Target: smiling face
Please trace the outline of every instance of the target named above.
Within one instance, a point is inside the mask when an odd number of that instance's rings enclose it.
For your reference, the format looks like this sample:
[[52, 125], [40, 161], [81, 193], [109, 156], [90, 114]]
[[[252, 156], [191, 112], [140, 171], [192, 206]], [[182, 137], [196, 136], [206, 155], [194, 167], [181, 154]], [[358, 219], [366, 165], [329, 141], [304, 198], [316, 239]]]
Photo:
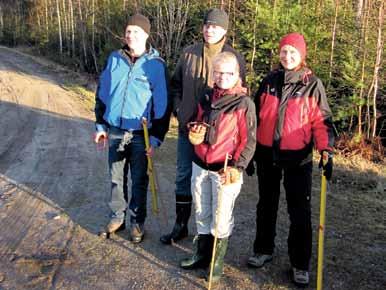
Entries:
[[217, 25], [207, 24], [206, 23], [203, 27], [203, 36], [206, 43], [210, 44], [214, 44], [219, 42], [225, 35], [227, 31], [222, 27]]
[[220, 58], [220, 60], [214, 63], [213, 66], [213, 78], [218, 87], [222, 89], [229, 89], [234, 87], [237, 83], [239, 79], [239, 72], [237, 60], [232, 59], [228, 59], [223, 61]]
[[280, 61], [283, 67], [288, 70], [292, 70], [297, 69], [300, 65], [302, 61], [302, 59], [301, 55], [297, 49], [290, 45], [284, 45], [280, 50]]
[[125, 41], [128, 46], [132, 49], [141, 48], [146, 46], [146, 42], [149, 36], [141, 27], [134, 25], [129, 25], [126, 27], [125, 34]]

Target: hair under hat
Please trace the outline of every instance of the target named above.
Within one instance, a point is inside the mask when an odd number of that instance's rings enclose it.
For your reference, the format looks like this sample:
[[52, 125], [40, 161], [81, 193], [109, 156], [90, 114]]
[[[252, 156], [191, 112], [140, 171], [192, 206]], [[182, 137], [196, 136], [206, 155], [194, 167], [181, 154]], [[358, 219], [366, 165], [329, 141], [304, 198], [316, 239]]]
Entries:
[[126, 26], [131, 25], [139, 26], [140, 27], [148, 34], [150, 34], [150, 30], [151, 26], [150, 22], [148, 18], [141, 14], [137, 14], [133, 15], [129, 18]]
[[279, 52], [283, 46], [288, 45], [289, 45], [297, 49], [303, 59], [307, 58], [306, 57], [306, 43], [303, 35], [299, 33], [293, 32], [295, 33], [290, 33], [284, 36], [281, 40], [279, 44]]
[[216, 25], [221, 27], [226, 30], [228, 30], [229, 20], [228, 16], [226, 12], [220, 9], [216, 8], [211, 8], [213, 9], [208, 10], [204, 18], [204, 25]]

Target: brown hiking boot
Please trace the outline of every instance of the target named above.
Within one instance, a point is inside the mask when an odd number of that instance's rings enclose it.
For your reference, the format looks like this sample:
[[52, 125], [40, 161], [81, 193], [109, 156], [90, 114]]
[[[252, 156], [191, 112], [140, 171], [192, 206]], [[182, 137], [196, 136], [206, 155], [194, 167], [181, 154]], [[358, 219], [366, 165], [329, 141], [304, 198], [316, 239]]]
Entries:
[[144, 224], [142, 223], [133, 223], [131, 226], [130, 233], [131, 241], [134, 243], [139, 243], [143, 240], [144, 234]]
[[102, 230], [99, 234], [100, 237], [107, 238], [107, 240], [110, 236], [110, 234], [124, 230], [126, 228], [125, 224], [125, 220], [122, 218], [112, 217], [109, 222], [106, 226], [104, 230]]

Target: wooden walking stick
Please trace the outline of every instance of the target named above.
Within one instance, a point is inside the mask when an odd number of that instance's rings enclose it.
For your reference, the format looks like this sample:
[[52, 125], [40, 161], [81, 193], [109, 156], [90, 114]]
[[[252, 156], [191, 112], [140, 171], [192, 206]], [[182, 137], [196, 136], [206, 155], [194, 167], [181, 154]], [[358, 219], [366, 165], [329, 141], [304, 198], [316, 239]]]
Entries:
[[[158, 214], [159, 211], [158, 206], [157, 188], [156, 186], [155, 177], [152, 159], [151, 156], [147, 155], [148, 166], [147, 167], [147, 173], [149, 177], [150, 188], [152, 195], [152, 210], [154, 214]], [[144, 133], [145, 145], [146, 150], [150, 149], [149, 135], [147, 125], [147, 119], [143, 117], [142, 120], [142, 124]]]
[[[321, 178], [321, 185], [320, 208], [320, 220], [319, 224], [318, 257], [317, 280], [317, 290], [322, 290], [323, 286], [322, 287], [323, 277], [323, 268], [324, 246], [324, 239], [325, 221], [326, 199], [327, 182], [326, 178], [324, 174], [324, 169], [322, 169]], [[322, 160], [323, 166], [327, 164], [328, 160], [328, 153], [323, 151]]]
[[[218, 201], [216, 210], [215, 229], [215, 233], [213, 246], [211, 262], [210, 266], [210, 270], [208, 286], [208, 290], [212, 289], [211, 288], [213, 271], [214, 267], [214, 263], [216, 252], [216, 246], [218, 237], [218, 220], [220, 216], [220, 206], [222, 202], [222, 186], [220, 190], [218, 193]], [[226, 177], [227, 166], [229, 157], [229, 155], [227, 152], [226, 154], [224, 164], [224, 173]]]

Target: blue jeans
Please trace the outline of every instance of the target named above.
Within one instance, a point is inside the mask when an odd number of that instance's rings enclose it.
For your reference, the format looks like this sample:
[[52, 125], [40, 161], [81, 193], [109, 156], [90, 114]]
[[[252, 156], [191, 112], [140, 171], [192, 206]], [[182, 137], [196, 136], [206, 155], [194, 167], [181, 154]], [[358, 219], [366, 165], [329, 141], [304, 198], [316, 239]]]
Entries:
[[109, 166], [111, 178], [111, 198], [109, 204], [111, 210], [114, 216], [118, 218], [124, 218], [128, 200], [127, 193], [127, 183], [128, 173], [130, 170], [132, 183], [131, 190], [131, 198], [129, 203], [130, 215], [130, 221], [133, 223], [144, 223], [146, 216], [147, 189], [149, 180], [147, 173], [147, 158], [145, 152], [145, 144], [143, 134], [132, 134], [126, 131], [114, 127], [109, 129]]
[[192, 197], [191, 190], [192, 164], [194, 153], [194, 147], [190, 142], [187, 136], [179, 132], [178, 138], [177, 151], [177, 162], [176, 183], [175, 181], [176, 187], [175, 192], [176, 196], [187, 196]]

